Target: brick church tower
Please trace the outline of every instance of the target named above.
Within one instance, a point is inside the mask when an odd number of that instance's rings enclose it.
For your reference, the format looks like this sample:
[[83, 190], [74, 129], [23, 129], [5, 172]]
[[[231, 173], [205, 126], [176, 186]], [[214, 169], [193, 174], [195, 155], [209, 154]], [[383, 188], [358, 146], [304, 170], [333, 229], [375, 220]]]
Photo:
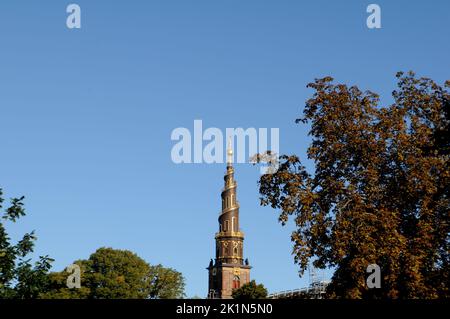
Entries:
[[247, 259], [243, 259], [243, 248], [244, 234], [239, 227], [239, 205], [236, 195], [237, 184], [234, 178], [234, 169], [232, 165], [233, 153], [230, 145], [227, 151], [227, 170], [224, 179], [224, 187], [221, 194], [222, 202], [222, 210], [218, 219], [219, 223], [219, 232], [215, 234], [216, 248], [216, 253], [214, 262], [211, 258], [208, 268], [209, 283], [208, 298], [231, 298], [232, 290], [241, 286], [250, 281], [250, 267]]

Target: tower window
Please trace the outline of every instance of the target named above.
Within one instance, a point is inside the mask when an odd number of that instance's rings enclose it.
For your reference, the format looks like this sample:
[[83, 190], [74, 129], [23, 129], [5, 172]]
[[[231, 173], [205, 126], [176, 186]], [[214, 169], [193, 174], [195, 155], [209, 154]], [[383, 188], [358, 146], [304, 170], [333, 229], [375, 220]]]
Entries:
[[224, 251], [223, 255], [226, 256], [229, 254], [228, 242], [223, 242], [223, 253]]
[[225, 222], [225, 227], [224, 231], [229, 231], [229, 222], [227, 219]]

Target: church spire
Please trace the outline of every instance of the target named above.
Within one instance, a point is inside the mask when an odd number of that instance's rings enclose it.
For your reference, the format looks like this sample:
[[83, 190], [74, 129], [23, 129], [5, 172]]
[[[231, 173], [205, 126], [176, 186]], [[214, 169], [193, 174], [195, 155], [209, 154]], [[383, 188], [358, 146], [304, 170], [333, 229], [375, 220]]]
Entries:
[[215, 237], [216, 243], [216, 256], [214, 264], [208, 266], [209, 274], [209, 290], [208, 294], [210, 298], [231, 298], [232, 290], [238, 288], [242, 285], [250, 281], [250, 268], [249, 263], [244, 261], [243, 248], [244, 235], [239, 226], [239, 203], [237, 200], [237, 183], [234, 179], [233, 154], [231, 140], [229, 138], [227, 152], [227, 169], [224, 178], [224, 187], [221, 194], [222, 208], [218, 219], [219, 225], [219, 232], [217, 232]]

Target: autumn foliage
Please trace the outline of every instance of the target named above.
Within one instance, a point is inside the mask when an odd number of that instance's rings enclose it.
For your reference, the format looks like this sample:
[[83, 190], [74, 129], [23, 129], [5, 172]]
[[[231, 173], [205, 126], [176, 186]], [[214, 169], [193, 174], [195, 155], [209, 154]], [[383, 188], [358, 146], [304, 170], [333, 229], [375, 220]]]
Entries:
[[[329, 297], [338, 298], [448, 298], [449, 268], [449, 134], [450, 80], [441, 87], [429, 78], [417, 78], [413, 72], [397, 74], [398, 87], [393, 93], [393, 105], [379, 107], [379, 95], [369, 91], [363, 92], [356, 87], [334, 83], [331, 77], [320, 78], [307, 86], [316, 91], [306, 104], [303, 117], [296, 121], [310, 125], [311, 144], [306, 155], [315, 163], [315, 171], [309, 173], [298, 156], [281, 156], [279, 169], [273, 174], [263, 175], [259, 181], [262, 205], [268, 205], [280, 211], [279, 221], [284, 224], [293, 217], [297, 229], [292, 233], [293, 253], [302, 274], [312, 259], [317, 268], [334, 267], [335, 272], [327, 292]], [[366, 267], [374, 262], [381, 267], [382, 284], [380, 289], [368, 289], [366, 285]]]

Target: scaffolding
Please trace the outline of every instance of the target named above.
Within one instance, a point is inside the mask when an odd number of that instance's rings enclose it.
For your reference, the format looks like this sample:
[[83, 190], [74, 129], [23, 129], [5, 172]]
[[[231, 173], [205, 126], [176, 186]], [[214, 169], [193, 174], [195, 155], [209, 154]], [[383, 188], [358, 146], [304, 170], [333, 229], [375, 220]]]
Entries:
[[309, 286], [302, 288], [282, 291], [270, 294], [267, 298], [276, 299], [321, 299], [325, 298], [326, 288], [329, 283], [329, 281], [324, 280], [323, 274], [321, 273], [311, 264], [308, 268], [309, 276]]

